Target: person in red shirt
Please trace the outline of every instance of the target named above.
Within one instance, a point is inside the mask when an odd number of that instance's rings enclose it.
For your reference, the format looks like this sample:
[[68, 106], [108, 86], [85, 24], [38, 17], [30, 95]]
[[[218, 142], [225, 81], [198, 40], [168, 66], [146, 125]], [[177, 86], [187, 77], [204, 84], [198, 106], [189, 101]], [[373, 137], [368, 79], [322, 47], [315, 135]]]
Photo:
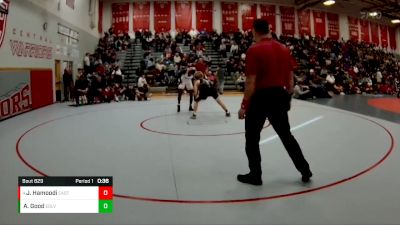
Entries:
[[203, 73], [203, 74], [207, 74], [208, 70], [208, 67], [206, 63], [205, 63], [203, 58], [201, 56], [198, 61], [195, 65], [196, 71], [199, 71]]
[[239, 112], [239, 119], [245, 119], [245, 124], [246, 152], [249, 162], [250, 174], [238, 175], [237, 178], [239, 182], [255, 185], [262, 185], [262, 179], [261, 158], [259, 146], [260, 136], [261, 131], [267, 118], [281, 140], [298, 171], [301, 173], [303, 182], [309, 182], [312, 175], [308, 163], [304, 157], [301, 149], [298, 143], [291, 133], [288, 116], [288, 112], [290, 109], [291, 96], [293, 92], [294, 75], [293, 74], [293, 60], [289, 50], [283, 45], [272, 39], [267, 21], [263, 19], [256, 19], [253, 25], [253, 32], [256, 43], [249, 48], [246, 54], [246, 68], [245, 70], [246, 80], [244, 97]]

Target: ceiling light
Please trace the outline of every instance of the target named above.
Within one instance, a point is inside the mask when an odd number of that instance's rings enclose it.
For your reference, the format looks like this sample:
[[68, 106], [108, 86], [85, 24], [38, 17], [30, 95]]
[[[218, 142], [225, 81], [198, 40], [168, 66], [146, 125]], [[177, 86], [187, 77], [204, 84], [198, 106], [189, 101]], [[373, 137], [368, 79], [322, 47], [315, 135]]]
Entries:
[[395, 24], [399, 24], [400, 23], [400, 19], [394, 19], [390, 21], [392, 22], [391, 23]]
[[370, 11], [369, 16], [374, 17], [378, 16], [378, 12], [371, 12]]
[[335, 0], [327, 0], [322, 3], [326, 6], [330, 6], [334, 4], [335, 4]]

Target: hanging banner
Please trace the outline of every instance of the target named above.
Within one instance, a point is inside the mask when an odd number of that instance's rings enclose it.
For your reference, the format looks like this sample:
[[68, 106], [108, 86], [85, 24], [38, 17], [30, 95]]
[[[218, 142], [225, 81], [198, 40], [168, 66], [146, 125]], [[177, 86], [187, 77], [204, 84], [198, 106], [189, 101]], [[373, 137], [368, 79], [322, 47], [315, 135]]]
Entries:
[[370, 23], [371, 33], [371, 39], [372, 43], [378, 46], [380, 45], [379, 36], [379, 25], [375, 23], [370, 22], [372, 23]]
[[134, 2], [133, 5], [133, 29], [134, 31], [143, 30], [149, 30], [150, 28], [149, 19], [150, 21], [150, 2]]
[[387, 48], [389, 43], [388, 38], [388, 26], [386, 25], [382, 25], [381, 23], [380, 27], [381, 35], [381, 44], [383, 48]]
[[338, 14], [328, 13], [327, 12], [328, 26], [328, 37], [335, 40], [338, 40], [340, 36], [340, 31], [339, 18]]
[[348, 16], [349, 31], [350, 39], [354, 41], [359, 41], [359, 28], [358, 19], [353, 17]]
[[222, 14], [222, 27], [223, 32], [236, 32], [238, 29], [238, 4], [235, 2], [228, 3], [224, 2], [221, 2]]
[[253, 23], [257, 16], [257, 5], [252, 3], [243, 3], [241, 4], [240, 5], [240, 10], [242, 14], [242, 25], [243, 31], [245, 31], [252, 30], [253, 26]]
[[213, 2], [211, 1], [207, 2], [196, 2], [196, 26], [198, 31], [207, 31], [209, 32], [213, 30]]
[[281, 19], [282, 23], [282, 34], [288, 36], [294, 36], [295, 32], [295, 12], [293, 7], [288, 7], [280, 6]]
[[370, 41], [369, 26], [370, 28], [369, 23], [370, 25], [369, 21], [365, 20], [360, 20], [361, 34], [360, 33], [361, 37], [361, 41], [363, 41], [368, 43], [372, 42]]
[[155, 1], [154, 4], [154, 27], [156, 32], [169, 32], [171, 28], [171, 2], [169, 1]]
[[129, 3], [113, 3], [112, 6], [112, 24], [114, 28], [114, 32], [118, 35], [129, 31]]
[[389, 30], [389, 38], [390, 48], [394, 50], [398, 49], [397, 48], [396, 37], [396, 28], [394, 27], [389, 27], [388, 32]]
[[317, 11], [313, 11], [314, 25], [315, 36], [323, 38], [326, 36], [325, 12]]
[[260, 4], [261, 13], [261, 17], [262, 19], [266, 19], [270, 25], [272, 32], [276, 32], [276, 9], [275, 5], [272, 5]]
[[99, 10], [98, 8], [99, 12], [98, 25], [98, 32], [101, 34], [103, 31], [103, 0], [99, 0]]
[[190, 1], [175, 1], [175, 18], [176, 30], [179, 31], [185, 30], [188, 31], [192, 28], [192, 2]]
[[311, 31], [310, 14], [310, 10], [301, 10], [303, 11], [298, 11], [298, 23], [299, 35], [306, 35], [310, 36], [311, 35]]

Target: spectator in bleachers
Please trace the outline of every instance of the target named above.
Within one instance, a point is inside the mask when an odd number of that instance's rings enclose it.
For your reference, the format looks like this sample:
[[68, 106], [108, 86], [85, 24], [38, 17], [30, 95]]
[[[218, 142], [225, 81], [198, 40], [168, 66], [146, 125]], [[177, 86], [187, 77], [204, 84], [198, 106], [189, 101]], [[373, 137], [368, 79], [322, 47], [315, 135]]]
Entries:
[[137, 96], [139, 97], [138, 99], [139, 101], [143, 100], [147, 100], [149, 93], [148, 94], [149, 90], [148, 84], [144, 75], [143, 73], [139, 78], [138, 81], [138, 85], [137, 83], [139, 95]]
[[81, 104], [86, 104], [87, 102], [87, 97], [89, 86], [89, 82], [84, 74], [80, 71], [79, 73], [79, 77], [75, 82], [75, 94], [76, 106], [78, 106]]

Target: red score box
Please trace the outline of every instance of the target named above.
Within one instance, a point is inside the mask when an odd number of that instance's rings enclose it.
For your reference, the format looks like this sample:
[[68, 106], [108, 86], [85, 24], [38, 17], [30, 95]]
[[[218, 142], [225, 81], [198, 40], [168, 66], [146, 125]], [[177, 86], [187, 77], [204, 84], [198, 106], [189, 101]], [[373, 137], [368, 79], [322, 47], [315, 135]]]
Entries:
[[112, 186], [99, 186], [99, 200], [112, 200], [113, 198], [113, 190]]

